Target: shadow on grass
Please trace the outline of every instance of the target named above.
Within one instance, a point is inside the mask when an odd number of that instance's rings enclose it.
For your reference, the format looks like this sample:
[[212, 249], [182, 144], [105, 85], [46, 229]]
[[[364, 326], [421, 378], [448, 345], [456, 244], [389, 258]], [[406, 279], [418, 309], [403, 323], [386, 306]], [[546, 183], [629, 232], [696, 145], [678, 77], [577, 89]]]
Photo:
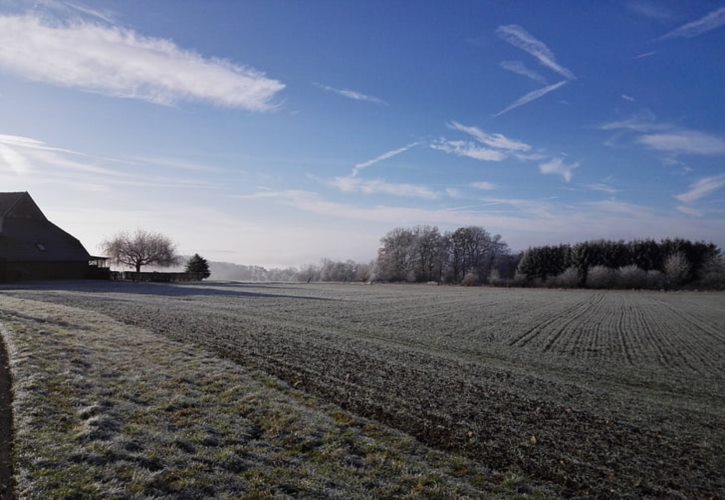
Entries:
[[300, 290], [304, 287], [280, 286], [265, 283], [261, 284], [226, 282], [212, 283], [164, 283], [80, 280], [82, 281], [29, 282], [1, 284], [0, 291], [37, 291], [60, 292], [74, 292], [96, 294], [104, 294], [113, 293], [167, 297], [176, 297], [211, 296], [241, 298], [266, 298], [323, 301], [331, 301], [336, 299], [324, 297], [259, 292], [260, 288], [271, 292], [275, 290]]
[[12, 459], [12, 435], [13, 431], [12, 398], [12, 392], [11, 375], [9, 367], [9, 359], [5, 347], [2, 333], [0, 331], [0, 500], [14, 500], [16, 497], [14, 490], [13, 468]]

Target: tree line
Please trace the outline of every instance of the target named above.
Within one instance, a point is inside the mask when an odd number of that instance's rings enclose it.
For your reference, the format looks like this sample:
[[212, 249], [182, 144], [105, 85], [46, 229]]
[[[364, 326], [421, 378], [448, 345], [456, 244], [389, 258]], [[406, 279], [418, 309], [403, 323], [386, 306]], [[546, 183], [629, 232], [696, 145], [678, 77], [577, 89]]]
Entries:
[[[515, 286], [583, 287], [596, 288], [678, 288], [683, 286], [725, 289], [725, 262], [716, 244], [679, 239], [616, 241], [602, 239], [571, 244], [547, 245], [530, 248], [524, 252], [513, 253], [500, 235], [495, 235], [478, 226], [467, 226], [443, 232], [438, 227], [424, 225], [406, 228], [400, 226], [388, 232], [381, 240], [376, 259], [368, 263], [324, 259], [317, 265], [308, 265], [301, 268], [267, 269], [263, 267], [211, 262], [212, 270], [217, 276], [242, 281], [432, 282], [470, 285], [485, 284]], [[162, 234], [138, 231], [134, 234], [120, 233], [104, 243], [104, 249], [113, 262], [139, 269], [145, 265], [169, 266], [180, 263], [173, 242]], [[210, 276], [210, 264], [196, 253], [186, 264], [186, 271], [199, 273], [205, 278]]]
[[473, 226], [461, 227], [453, 231], [441, 232], [437, 226], [419, 226], [410, 228], [395, 228], [382, 238], [373, 272], [373, 278], [380, 281], [435, 282], [475, 284], [488, 282], [492, 275], [512, 274], [515, 267], [514, 259], [507, 244], [502, 240], [500, 235], [493, 235], [481, 227]]
[[719, 248], [714, 244], [683, 239], [643, 240], [628, 241], [596, 240], [577, 243], [532, 247], [524, 252], [514, 253], [500, 236], [492, 234], [479, 226], [468, 226], [445, 232], [434, 226], [397, 227], [382, 237], [376, 260], [368, 264], [324, 259], [319, 266], [306, 266], [294, 276], [299, 281], [331, 281], [432, 282], [469, 285], [486, 284], [501, 286], [540, 286], [570, 288], [580, 287], [597, 288], [678, 288], [682, 287], [725, 288], [725, 265]]
[[681, 239], [665, 239], [658, 241], [647, 239], [644, 240], [624, 241], [599, 240], [582, 242], [572, 245], [566, 244], [542, 246], [529, 248], [523, 255], [519, 263], [515, 279], [519, 284], [601, 288], [648, 288], [679, 287], [690, 284], [712, 285], [722, 278], [722, 262], [719, 249], [715, 244]]

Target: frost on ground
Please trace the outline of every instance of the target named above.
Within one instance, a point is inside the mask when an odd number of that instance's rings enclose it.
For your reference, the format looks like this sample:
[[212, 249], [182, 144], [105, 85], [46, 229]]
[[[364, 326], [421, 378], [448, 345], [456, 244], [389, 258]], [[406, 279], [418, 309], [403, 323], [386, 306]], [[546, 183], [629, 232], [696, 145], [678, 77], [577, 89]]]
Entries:
[[193, 344], [177, 342], [91, 311], [0, 295], [0, 332], [8, 345], [14, 382], [15, 468], [19, 498], [183, 496], [187, 497], [302, 496], [343, 498], [405, 496], [508, 496], [520, 490], [544, 497], [546, 489], [538, 490], [517, 474], [495, 474], [476, 462], [429, 449], [410, 437], [322, 402], [266, 375], [208, 353]]
[[176, 285], [90, 282], [6, 285], [0, 295], [56, 303], [96, 312], [175, 341], [189, 353], [205, 352], [273, 376], [306, 395], [406, 433], [432, 448], [465, 457], [472, 463], [512, 474], [505, 483], [525, 493], [531, 481], [548, 485], [556, 495], [579, 497], [696, 498], [723, 497], [725, 445], [725, 293], [507, 289], [389, 285], [205, 283]]

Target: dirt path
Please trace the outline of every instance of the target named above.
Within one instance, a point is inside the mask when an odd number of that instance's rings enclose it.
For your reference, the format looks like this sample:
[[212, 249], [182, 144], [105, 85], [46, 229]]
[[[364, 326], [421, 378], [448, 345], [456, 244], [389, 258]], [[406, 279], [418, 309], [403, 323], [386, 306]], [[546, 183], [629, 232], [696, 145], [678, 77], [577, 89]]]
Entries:
[[8, 358], [4, 343], [0, 335], [0, 500], [11, 500], [15, 498], [13, 491], [12, 458], [12, 440], [11, 381]]

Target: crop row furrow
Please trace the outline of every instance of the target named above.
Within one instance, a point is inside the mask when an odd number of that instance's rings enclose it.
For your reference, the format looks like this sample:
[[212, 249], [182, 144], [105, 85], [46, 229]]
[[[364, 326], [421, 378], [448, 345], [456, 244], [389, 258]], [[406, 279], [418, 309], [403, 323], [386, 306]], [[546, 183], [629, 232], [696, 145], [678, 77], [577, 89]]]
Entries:
[[672, 348], [683, 361], [687, 365], [692, 367], [697, 372], [703, 374], [711, 373], [717, 371], [719, 362], [717, 358], [713, 359], [712, 356], [714, 346], [707, 342], [707, 337], [698, 336], [691, 328], [692, 323], [679, 316], [672, 316], [670, 320], [671, 335], [667, 336]]
[[[520, 347], [524, 347], [540, 334], [548, 327], [570, 313], [586, 305], [586, 301], [581, 302], [577, 302], [563, 310], [558, 310], [557, 305], [551, 305], [544, 310], [545, 315], [543, 320], [537, 320], [535, 324], [527, 329], [521, 334], [509, 340], [508, 345]], [[529, 314], [526, 319], [528, 319]]]
[[559, 340], [566, 333], [569, 326], [576, 323], [579, 319], [583, 318], [588, 319], [587, 317], [590, 312], [596, 305], [600, 303], [602, 299], [602, 295], [600, 293], [595, 300], [589, 300], [582, 303], [580, 307], [571, 311], [571, 315], [560, 320], [560, 322], [555, 324], [556, 328], [552, 336], [551, 334], [543, 347], [543, 352], [549, 352]]

